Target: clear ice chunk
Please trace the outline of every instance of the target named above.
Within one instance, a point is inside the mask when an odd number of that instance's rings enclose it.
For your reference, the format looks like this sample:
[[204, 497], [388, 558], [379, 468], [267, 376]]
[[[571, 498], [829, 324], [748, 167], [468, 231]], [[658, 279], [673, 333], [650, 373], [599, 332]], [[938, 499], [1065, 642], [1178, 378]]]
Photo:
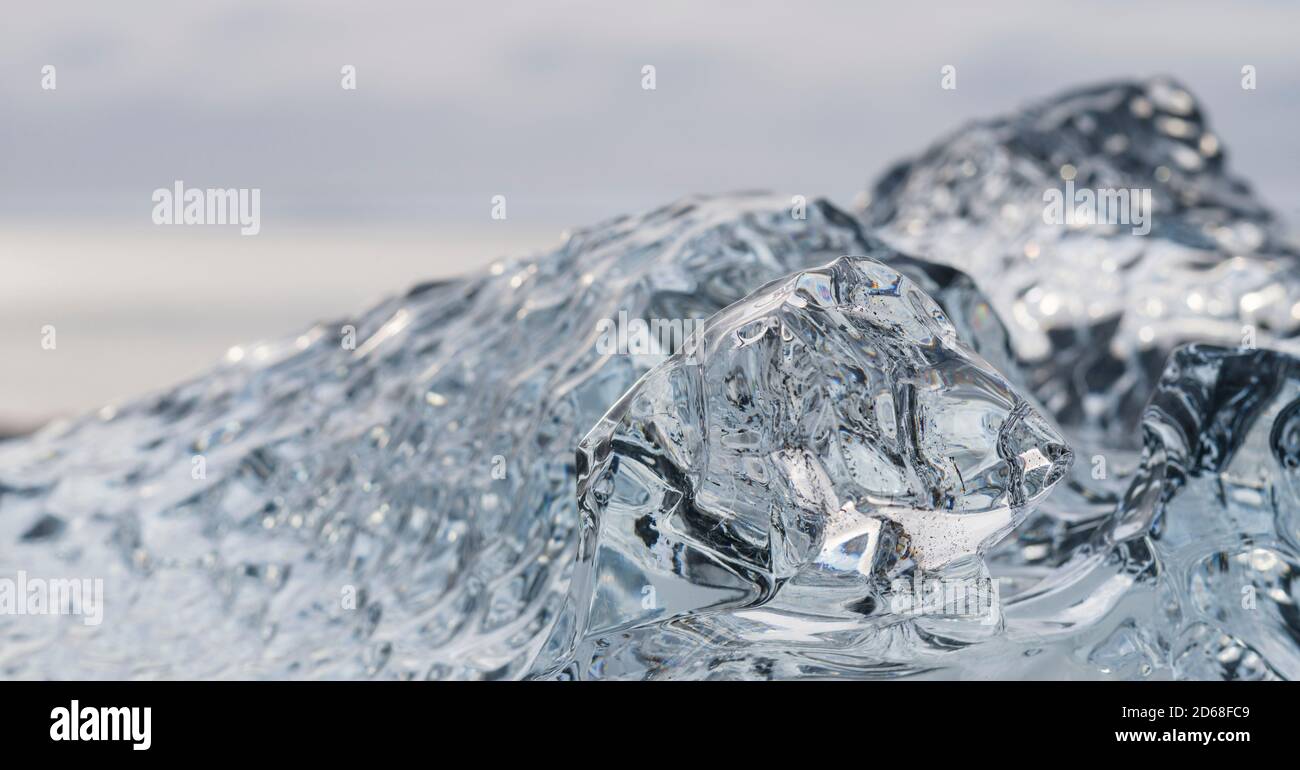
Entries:
[[1006, 350], [1006, 332], [967, 277], [951, 269], [902, 257], [867, 239], [856, 219], [819, 200], [796, 212], [788, 197], [735, 195], [693, 198], [575, 232], [551, 253], [502, 261], [466, 280], [419, 286], [354, 318], [317, 326], [292, 339], [234, 348], [221, 368], [168, 391], [47, 429], [31, 439], [0, 443], [0, 576], [104, 579], [104, 620], [97, 626], [0, 614], [0, 670], [8, 677], [298, 677], [505, 678], [523, 675], [548, 631], [567, 586], [576, 537], [574, 449], [585, 431], [646, 371], [668, 356], [656, 343], [611, 351], [600, 348], [601, 324], [638, 321], [700, 322], [768, 281], [849, 253], [887, 254], [946, 306], [979, 349]]
[[1172, 674], [1178, 678], [1267, 679], [1300, 679], [1300, 579], [1300, 359], [1276, 351], [1219, 348], [1194, 344], [1175, 351], [1144, 414], [1142, 465], [1112, 524], [1117, 540], [1149, 537], [1160, 563], [1160, 598], [1151, 616], [1168, 641]]
[[889, 583], [911, 573], [980, 575], [979, 555], [1018, 524], [1064, 474], [1072, 455], [1059, 434], [995, 370], [963, 343], [942, 309], [909, 278], [871, 259], [847, 257], [772, 283], [710, 319], [692, 346], [653, 369], [617, 402], [578, 446], [578, 499], [582, 520], [578, 562], [565, 615], [548, 650], [558, 661], [543, 676], [669, 678], [703, 664], [680, 665], [676, 638], [685, 633], [708, 640], [700, 652], [724, 658], [730, 671], [754, 661], [760, 670], [776, 657], [834, 649], [844, 670], [866, 670], [907, 651], [881, 655], [880, 638], [899, 639], [894, 628], [908, 618], [890, 611]]
[[[216, 371], [161, 393], [0, 444], [0, 577], [103, 579], [103, 623], [0, 612], [0, 676], [8, 678], [163, 678], [868, 677], [927, 676], [1271, 679], [1300, 677], [1296, 606], [1299, 426], [1294, 415], [1300, 264], [1269, 212], [1226, 167], [1223, 146], [1186, 90], [1164, 79], [1082, 88], [1017, 114], [964, 128], [882, 178], [860, 220], [818, 200], [797, 212], [789, 198], [746, 195], [698, 197], [575, 232], [550, 253], [505, 260], [468, 279], [419, 286], [356, 317], [314, 327], [296, 338], [235, 348]], [[933, 577], [1001, 586], [1001, 604], [978, 613], [908, 613], [897, 585]], [[1144, 222], [1051, 224], [1045, 200], [1073, 188], [1151, 197]], [[730, 306], [696, 347], [670, 357], [694, 325]], [[1187, 349], [1166, 360], [1181, 344], [1198, 340], [1282, 351]], [[667, 322], [668, 341], [631, 332], [635, 322]], [[1045, 495], [1065, 463], [1065, 444], [1084, 457]], [[768, 307], [736, 303], [767, 283]]]
[[[1058, 492], [989, 556], [988, 563], [1010, 594], [1034, 592], [1057, 599], [1035, 602], [1034, 628], [1077, 626], [1083, 586], [1146, 581], [1153, 555], [1131, 540], [1112, 551], [1108, 529], [1114, 511], [1139, 464], [1142, 411], [1171, 353], [1180, 345], [1196, 342], [1267, 347], [1300, 354], [1300, 253], [1284, 235], [1273, 214], [1229, 168], [1225, 143], [1212, 129], [1198, 101], [1176, 81], [1160, 78], [1100, 84], [1072, 90], [1011, 114], [962, 127], [880, 177], [865, 201], [862, 220], [898, 249], [965, 270], [987, 296], [1012, 335], [1009, 359], [995, 364], [1052, 417], [1080, 458]], [[1124, 593], [1118, 589], [1093, 595], [1110, 597], [1085, 613], [1098, 622]]]
[[[1197, 101], [1179, 83], [1161, 78], [1140, 82], [1116, 82], [1075, 90], [1002, 118], [980, 121], [952, 133], [916, 158], [897, 165], [876, 183], [863, 213], [864, 220], [901, 250], [961, 268], [984, 290], [1011, 331], [1014, 354], [1032, 392], [1070, 436], [1076, 447], [1134, 448], [1141, 411], [1171, 352], [1182, 344], [1199, 342], [1233, 346], [1246, 344], [1300, 351], [1300, 254], [1280, 233], [1272, 214], [1226, 166], [1224, 144], [1211, 129]], [[1121, 468], [1115, 453], [1110, 453], [1112, 471]], [[1059, 215], [1051, 209], [1054, 194], [1061, 203]]]

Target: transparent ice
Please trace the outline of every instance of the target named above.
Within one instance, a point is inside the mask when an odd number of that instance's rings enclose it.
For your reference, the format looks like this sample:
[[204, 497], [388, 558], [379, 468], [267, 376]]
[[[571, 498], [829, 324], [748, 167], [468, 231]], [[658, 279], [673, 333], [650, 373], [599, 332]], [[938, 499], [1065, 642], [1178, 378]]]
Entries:
[[905, 276], [873, 260], [849, 257], [775, 282], [711, 318], [692, 350], [679, 353], [645, 375], [578, 445], [578, 500], [583, 525], [570, 601], [547, 656], [562, 660], [549, 674], [576, 677], [794, 676], [839, 665], [855, 676], [914, 665], [920, 647], [942, 645], [889, 608], [888, 584], [914, 571], [981, 574], [980, 553], [1015, 527], [1062, 476], [1072, 456], [1058, 434], [1004, 379], [963, 344], [941, 308]]
[[[1300, 263], [1269, 212], [1226, 167], [1225, 150], [1192, 97], [1175, 82], [1159, 80], [1082, 88], [1014, 115], [968, 126], [883, 177], [859, 218], [816, 200], [802, 213], [789, 196], [697, 197], [572, 233], [554, 252], [503, 260], [469, 279], [419, 286], [354, 318], [319, 324], [296, 338], [237, 347], [209, 375], [0, 445], [0, 578], [103, 579], [104, 622], [0, 612], [0, 676], [8, 678], [763, 678], [786, 677], [1293, 678], [1300, 676], [1297, 601], [1297, 346]], [[1044, 221], [1044, 194], [1068, 182], [1082, 188], [1150, 189], [1150, 228]], [[983, 613], [908, 615], [895, 608], [896, 581], [934, 577], [999, 584], [1001, 601]], [[612, 320], [707, 321], [701, 337], [610, 351], [601, 329]]]
[[[577, 530], [574, 451], [579, 439], [641, 374], [666, 357], [666, 351], [629, 355], [599, 352], [599, 323], [610, 318], [704, 319], [768, 281], [846, 253], [892, 253], [866, 239], [854, 218], [816, 200], [796, 219], [789, 197], [739, 195], [689, 200], [573, 233], [552, 253], [502, 261], [468, 280], [420, 286], [357, 317], [317, 326], [293, 339], [235, 348], [221, 367], [176, 389], [48, 428], [32, 438], [0, 445], [0, 576], [103, 578], [106, 620], [91, 628], [74, 618], [0, 615], [0, 674], [11, 677], [311, 677], [494, 678], [522, 676], [545, 637], [567, 585]], [[1005, 350], [1006, 333], [966, 277], [950, 269], [900, 257], [898, 262], [970, 325], [973, 343]]]
[[1152, 632], [1168, 649], [1172, 676], [1193, 679], [1300, 679], [1300, 609], [1300, 396], [1300, 359], [1274, 351], [1230, 349], [1193, 345], [1175, 351], [1142, 420], [1145, 440], [1141, 469], [1111, 525], [1117, 539], [1149, 537], [1160, 560], [1160, 592], [1150, 617], [1159, 619]]
[[[1176, 81], [1161, 79], [1111, 83], [1071, 91], [1011, 115], [962, 127], [916, 158], [896, 165], [874, 185], [862, 217], [883, 236], [906, 251], [957, 267], [974, 278], [1012, 332], [1013, 347], [1031, 391], [1062, 425], [1090, 442], [1135, 448], [1138, 419], [1171, 351], [1179, 345], [1201, 341], [1237, 347], [1250, 341], [1300, 351], [1300, 252], [1282, 236], [1274, 216], [1227, 167], [1225, 143], [1213, 132], [1198, 102]], [[1132, 223], [1046, 222], [1047, 190], [1065, 191], [1067, 179], [1075, 190], [1150, 191], [1149, 234], [1137, 234]]]
[[[1173, 351], [1188, 343], [1257, 347], [1300, 353], [1300, 254], [1267, 206], [1228, 167], [1226, 144], [1214, 131], [1197, 100], [1175, 80], [1159, 79], [1109, 83], [1073, 90], [1008, 116], [977, 122], [948, 135], [919, 156], [896, 166], [875, 184], [862, 213], [865, 222], [898, 247], [962, 269], [974, 280], [1010, 330], [1013, 360], [1003, 370], [1055, 419], [1079, 458], [1061, 490], [989, 556], [990, 567], [1016, 596], [1008, 615], [1044, 632], [1075, 616], [1101, 619], [1098, 627], [1108, 627], [1117, 606], [1152, 586], [1161, 563], [1142, 538], [1113, 537], [1114, 513], [1140, 465], [1143, 411]], [[1049, 190], [1064, 192], [1071, 189], [1150, 196], [1149, 233], [1129, 222], [1054, 221], [1048, 215]], [[1214, 540], [1233, 529], [1211, 497], [1194, 519], [1200, 536]], [[1109, 649], [1154, 650], [1139, 616], [1134, 627], [1116, 627]], [[1168, 674], [1168, 669], [1143, 662], [1144, 676]], [[1103, 665], [1106, 675], [1130, 676], [1134, 670]]]

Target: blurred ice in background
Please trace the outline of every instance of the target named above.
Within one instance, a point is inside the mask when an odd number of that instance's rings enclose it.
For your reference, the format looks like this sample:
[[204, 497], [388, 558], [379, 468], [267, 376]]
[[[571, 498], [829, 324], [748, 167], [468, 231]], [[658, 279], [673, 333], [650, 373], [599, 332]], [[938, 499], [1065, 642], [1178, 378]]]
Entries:
[[[1000, 113], [1067, 87], [1109, 78], [1169, 73], [1183, 81], [1205, 104], [1238, 172], [1293, 223], [1300, 212], [1300, 157], [1294, 139], [1300, 113], [1300, 51], [1293, 42], [1300, 10], [1292, 3], [1099, 2], [1083, 7], [1022, 1], [936, 8], [930, 5], [791, 2], [509, 2], [477, 3], [280, 1], [83, 2], [9, 4], [0, 33], [0, 436], [23, 431], [53, 416], [92, 409], [202, 372], [233, 343], [286, 335], [314, 321], [343, 317], [417, 281], [464, 273], [500, 256], [553, 245], [563, 228], [657, 205], [690, 193], [756, 188], [831, 198], [842, 205], [889, 164], [963, 121]], [[150, 221], [152, 191], [180, 179], [192, 187], [256, 187], [262, 190], [262, 234], [243, 238], [235, 227], [156, 227]], [[940, 90], [940, 67], [957, 66], [958, 89]], [[40, 89], [41, 67], [57, 66], [57, 91]], [[491, 197], [507, 197], [508, 220], [490, 219]], [[357, 91], [339, 88], [344, 64], [357, 67]], [[1241, 89], [1241, 67], [1258, 70], [1258, 90]], [[657, 90], [640, 88], [644, 64], [656, 66]], [[42, 350], [41, 328], [56, 326], [58, 349]]]

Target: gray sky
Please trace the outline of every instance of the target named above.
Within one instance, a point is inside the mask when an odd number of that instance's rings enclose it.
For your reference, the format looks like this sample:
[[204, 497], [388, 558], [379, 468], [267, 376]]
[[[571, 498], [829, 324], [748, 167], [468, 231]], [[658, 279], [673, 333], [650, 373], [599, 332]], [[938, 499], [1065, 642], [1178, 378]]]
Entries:
[[[689, 193], [753, 189], [826, 196], [844, 206], [888, 165], [973, 118], [1001, 114], [1064, 89], [1109, 78], [1173, 74], [1201, 98], [1236, 170], [1293, 223], [1300, 219], [1300, 156], [1294, 139], [1300, 120], [1300, 6], [1293, 2], [965, 2], [961, 3], [689, 2], [423, 2], [296, 0], [10, 2], [0, 24], [0, 374], [0, 430], [126, 398], [202, 372], [232, 344], [296, 333], [313, 321], [343, 317], [420, 279], [464, 273], [498, 256], [554, 246], [562, 228], [659, 205]], [[232, 229], [153, 227], [151, 192], [178, 179], [193, 187], [261, 188], [262, 233], [246, 239]], [[940, 68], [951, 63], [959, 71], [956, 91], [940, 89]], [[509, 220], [490, 220], [490, 199], [507, 195]], [[40, 348], [40, 329], [57, 325], [58, 351]], [[1258, 90], [1240, 88], [1242, 65], [1257, 66]], [[357, 91], [339, 88], [344, 64], [357, 67]], [[57, 91], [41, 90], [41, 68], [57, 67]], [[641, 89], [641, 67], [656, 66], [657, 90]]]
[[[1295, 209], [1300, 158], [1293, 139], [1300, 114], [1300, 48], [1293, 40], [1300, 16], [1296, 3], [1146, 2], [936, 4], [780, 2], [517, 2], [149, 1], [10, 3], [0, 30], [0, 96], [6, 108], [0, 136], [0, 208], [5, 218], [148, 220], [149, 192], [178, 178], [198, 186], [262, 187], [266, 223], [404, 221], [421, 226], [486, 219], [491, 195], [506, 194], [511, 218], [562, 225], [579, 224], [697, 192], [755, 188], [828, 195], [844, 204], [885, 165], [970, 118], [999, 113], [1063, 88], [1105, 78], [1168, 73], [1182, 79], [1204, 100], [1237, 165], [1280, 208]], [[39, 70], [44, 63], [58, 66], [58, 91], [39, 90]], [[939, 89], [939, 67], [958, 66], [958, 90]], [[1240, 89], [1240, 67], [1258, 66], [1259, 90]], [[358, 90], [340, 89], [341, 65], [358, 67]], [[658, 90], [640, 89], [641, 65], [656, 65]]]

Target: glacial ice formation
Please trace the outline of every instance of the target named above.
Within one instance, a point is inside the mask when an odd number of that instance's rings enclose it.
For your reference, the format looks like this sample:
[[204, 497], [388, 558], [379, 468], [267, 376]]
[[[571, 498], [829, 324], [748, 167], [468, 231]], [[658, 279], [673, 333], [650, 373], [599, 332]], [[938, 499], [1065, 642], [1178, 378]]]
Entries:
[[[1075, 90], [1008, 116], [962, 127], [916, 158], [897, 165], [875, 184], [862, 217], [901, 250], [958, 267], [973, 277], [1011, 330], [1013, 347], [1034, 393], [1063, 426], [1091, 444], [1132, 448], [1141, 411], [1172, 349], [1191, 342], [1300, 348], [1300, 253], [1282, 237], [1273, 215], [1227, 167], [1224, 144], [1211, 129], [1197, 101], [1179, 83], [1161, 77], [1147, 81], [1113, 83]], [[1049, 205], [1059, 193], [1070, 216], [1070, 222], [1055, 221]], [[1128, 206], [1114, 202], [1123, 190]]]
[[[569, 612], [556, 629], [564, 674], [579, 677], [681, 675], [720, 645], [732, 648], [727, 664], [734, 669], [740, 657], [769, 674], [774, 666], [798, 666], [804, 653], [831, 650], [845, 657], [868, 647], [860, 669], [908, 661], [879, 643], [902, 632], [886, 627], [909, 618], [890, 611], [888, 584], [900, 576], [959, 567], [962, 574], [981, 574], [980, 553], [1015, 527], [1063, 475], [1072, 456], [1058, 434], [999, 374], [965, 346], [939, 306], [902, 274], [870, 259], [846, 258], [775, 281], [710, 319], [693, 349], [676, 354], [637, 381], [578, 446], [578, 497], [582, 528]], [[688, 635], [711, 640], [693, 657], [682, 652]]]
[[[580, 438], [640, 375], [667, 356], [659, 348], [601, 351], [603, 321], [706, 318], [768, 281], [847, 253], [894, 254], [866, 238], [853, 218], [818, 200], [794, 217], [790, 198], [739, 195], [689, 200], [576, 232], [551, 254], [502, 261], [468, 280], [418, 287], [355, 318], [316, 326], [295, 339], [235, 348], [220, 369], [166, 392], [47, 429], [31, 439], [0, 445], [0, 573], [104, 579], [105, 621], [92, 628], [61, 618], [0, 616], [0, 671], [11, 677], [512, 677], [522, 675], [544, 638], [567, 585], [577, 525], [574, 450]], [[968, 327], [972, 344], [1005, 355], [1006, 333], [966, 277], [956, 270], [895, 256]]]
[[[1294, 678], [1300, 675], [1297, 556], [1300, 264], [1269, 212], [1225, 166], [1223, 146], [1186, 90], [1164, 79], [1080, 89], [1017, 114], [967, 127], [882, 178], [859, 219], [824, 203], [751, 195], [694, 198], [573, 233], [552, 253], [504, 260], [464, 280], [419, 286], [354, 318], [317, 326], [293, 339], [238, 347], [209, 375], [0, 445], [0, 578], [103, 579], [103, 622], [0, 612], [0, 678], [770, 678], [783, 677]], [[997, 586], [999, 601], [976, 612], [914, 611], [928, 580]], [[1125, 190], [1130, 221], [1098, 224], [1086, 206], [1054, 222], [1047, 202], [1068, 192]]]
[[1191, 94], [1174, 80], [1160, 79], [1111, 83], [1074, 90], [1008, 116], [965, 125], [915, 158], [899, 164], [876, 182], [861, 214], [868, 226], [896, 247], [968, 272], [1008, 327], [1013, 353], [1000, 367], [1053, 416], [1079, 459], [1062, 488], [988, 558], [992, 569], [1020, 596], [1023, 612], [1055, 595], [1053, 612], [1031, 612], [1033, 628], [1057, 627], [1070, 606], [1082, 604], [1083, 587], [1108, 612], [1136, 583], [1146, 587], [1158, 569], [1156, 557], [1138, 541], [1108, 542], [1112, 515], [1138, 467], [1142, 412], [1172, 352], [1185, 343], [1255, 346], [1300, 353], [1300, 255], [1272, 214], [1228, 168], [1225, 147]]
[[1144, 414], [1142, 467], [1112, 523], [1118, 539], [1149, 534], [1161, 565], [1161, 591], [1155, 631], [1166, 636], [1173, 676], [1194, 679], [1300, 679], [1300, 648], [1295, 639], [1300, 626], [1300, 442], [1300, 359], [1274, 351], [1230, 349], [1191, 345], [1174, 353]]

